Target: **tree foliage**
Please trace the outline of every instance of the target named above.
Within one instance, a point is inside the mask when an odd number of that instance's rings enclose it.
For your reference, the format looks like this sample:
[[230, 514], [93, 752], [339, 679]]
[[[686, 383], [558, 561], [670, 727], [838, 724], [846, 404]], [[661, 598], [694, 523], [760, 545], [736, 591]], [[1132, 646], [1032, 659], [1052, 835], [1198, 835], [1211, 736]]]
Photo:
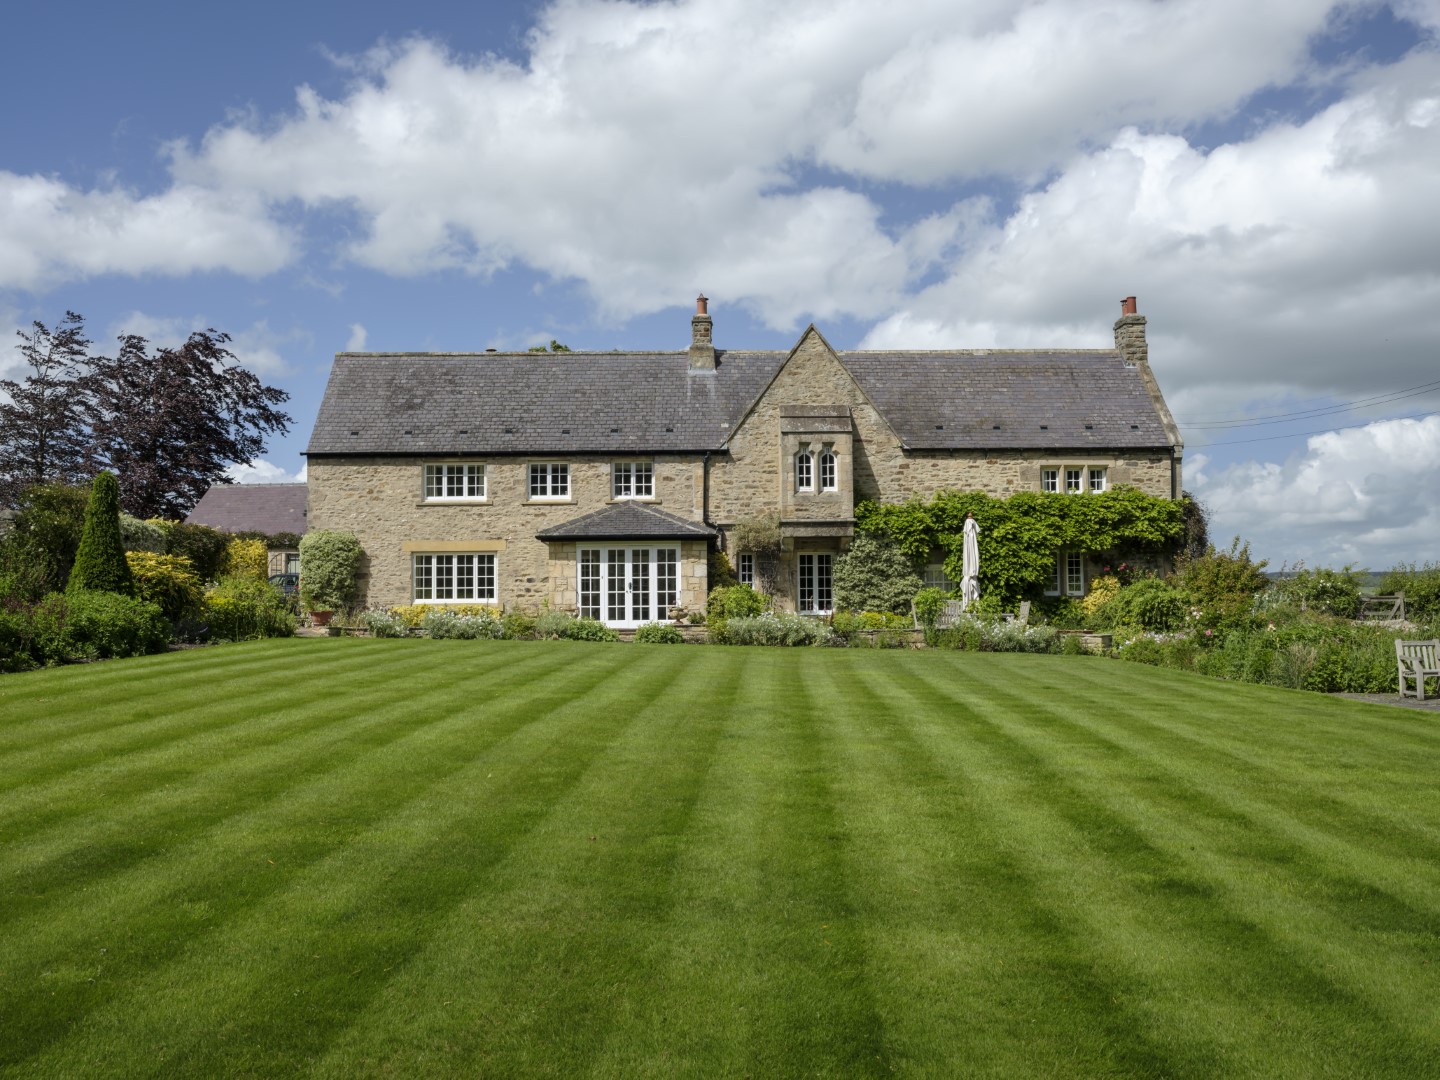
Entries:
[[1183, 543], [1185, 503], [1148, 495], [1134, 488], [1121, 486], [1102, 493], [1081, 495], [1023, 492], [1002, 499], [975, 492], [943, 491], [927, 502], [918, 499], [898, 504], [859, 503], [856, 508], [857, 526], [864, 531], [890, 537], [915, 567], [923, 564], [935, 548], [945, 551], [945, 573], [957, 582], [963, 575], [963, 528], [966, 512], [973, 513], [980, 527], [980, 595], [994, 595], [1007, 604], [1040, 592], [1053, 578], [1056, 556], [1062, 549], [1096, 552], [1173, 554]]
[[13, 506], [23, 488], [43, 483], [80, 484], [93, 473], [86, 423], [89, 404], [89, 381], [86, 368], [90, 341], [85, 337], [83, 317], [71, 311], [52, 329], [36, 320], [30, 332], [16, 331], [22, 343], [16, 347], [29, 371], [23, 381], [0, 379], [0, 505]]
[[352, 532], [337, 530], [316, 530], [303, 537], [300, 544], [302, 602], [312, 611], [343, 610], [354, 604], [358, 591], [358, 577], [363, 551], [357, 537]]
[[53, 329], [37, 321], [17, 347], [29, 371], [23, 380], [0, 380], [0, 505], [15, 505], [23, 488], [38, 483], [76, 483], [104, 468], [117, 473], [123, 508], [138, 517], [184, 517], [210, 485], [229, 482], [226, 466], [251, 461], [264, 453], [268, 436], [286, 433], [292, 418], [278, 408], [289, 394], [267, 385], [237, 363], [227, 347], [230, 337], [213, 329], [195, 332], [180, 347], [155, 347], [138, 335], [123, 336], [115, 357], [91, 355], [81, 316], [70, 311]]
[[187, 558], [203, 582], [212, 582], [222, 575], [230, 536], [209, 526], [161, 519], [151, 519], [149, 523], [159, 528], [166, 538], [165, 552]]
[[145, 550], [129, 550], [126, 555], [138, 598], [159, 606], [168, 620], [175, 622], [198, 613], [204, 598], [203, 587], [189, 560], [179, 556], [160, 554]]
[[67, 593], [90, 591], [109, 592], [127, 596], [134, 596], [134, 584], [126, 558], [121, 534], [118, 485], [112, 473], [102, 471], [95, 478], [89, 503], [86, 509], [83, 530], [67, 587]]
[[779, 565], [783, 543], [779, 514], [761, 514], [739, 521], [731, 530], [732, 546], [736, 553], [748, 553], [754, 556], [755, 572], [760, 590], [769, 595], [775, 595], [779, 590]]
[[1242, 543], [1237, 535], [1227, 551], [1221, 551], [1211, 546], [1199, 557], [1184, 556], [1180, 561], [1170, 583], [1184, 592], [1195, 610], [1200, 628], [1211, 630], [1255, 625], [1258, 621], [1254, 614], [1255, 598], [1270, 586], [1270, 580], [1263, 572], [1268, 561], [1252, 561], [1248, 542]]
[[850, 550], [836, 559], [833, 568], [833, 591], [834, 603], [837, 610], [903, 613], [908, 611], [911, 600], [923, 585], [923, 581], [898, 545], [887, 538], [869, 533], [861, 533], [855, 537]]
[[0, 597], [26, 601], [37, 601], [48, 593], [62, 591], [68, 581], [79, 546], [90, 496], [88, 487], [57, 484], [34, 485], [21, 491], [9, 529], [0, 536]]
[[291, 418], [277, 407], [289, 398], [284, 391], [263, 385], [255, 375], [239, 365], [227, 347], [230, 335], [211, 329], [195, 332], [178, 348], [154, 347], [139, 335], [124, 335], [116, 358], [92, 358], [94, 407], [92, 438], [98, 459], [124, 479], [123, 507], [137, 517], [183, 517], [211, 485], [229, 482], [225, 467], [234, 462], [250, 462], [264, 452], [267, 436], [287, 432]]

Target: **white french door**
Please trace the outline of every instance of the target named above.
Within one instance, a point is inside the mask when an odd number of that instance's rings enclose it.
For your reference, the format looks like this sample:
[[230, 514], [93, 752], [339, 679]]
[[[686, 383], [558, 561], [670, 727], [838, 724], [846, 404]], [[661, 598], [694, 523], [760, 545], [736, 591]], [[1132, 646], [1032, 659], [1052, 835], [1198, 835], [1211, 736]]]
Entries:
[[617, 628], [635, 628], [647, 622], [664, 620], [678, 601], [679, 559], [678, 548], [659, 546], [621, 547], [580, 547], [578, 554], [578, 606], [581, 617], [597, 619]]
[[797, 611], [804, 614], [827, 615], [833, 611], [833, 555], [829, 553], [800, 553], [797, 558]]

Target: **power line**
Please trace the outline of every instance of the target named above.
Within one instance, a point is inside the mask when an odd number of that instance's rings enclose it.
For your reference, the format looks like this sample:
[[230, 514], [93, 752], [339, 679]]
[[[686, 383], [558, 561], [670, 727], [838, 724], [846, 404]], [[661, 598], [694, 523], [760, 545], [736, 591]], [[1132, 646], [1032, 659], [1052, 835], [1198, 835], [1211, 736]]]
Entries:
[[1436, 412], [1424, 412], [1405, 416], [1369, 421], [1365, 423], [1314, 430], [1313, 431], [1258, 437], [1246, 439], [1205, 443], [1198, 446], [1187, 446], [1187, 449], [1205, 449], [1213, 447], [1229, 446], [1266, 441], [1273, 441], [1285, 439], [1295, 439], [1338, 431], [1356, 430], [1378, 423], [1386, 423], [1397, 420], [1421, 419], [1440, 414]]
[[1184, 422], [1181, 426], [1189, 428], [1236, 428], [1292, 422], [1303, 419], [1371, 407], [1425, 394], [1440, 388], [1440, 379], [1400, 390], [1374, 395], [1349, 402], [1318, 408], [1251, 418]]

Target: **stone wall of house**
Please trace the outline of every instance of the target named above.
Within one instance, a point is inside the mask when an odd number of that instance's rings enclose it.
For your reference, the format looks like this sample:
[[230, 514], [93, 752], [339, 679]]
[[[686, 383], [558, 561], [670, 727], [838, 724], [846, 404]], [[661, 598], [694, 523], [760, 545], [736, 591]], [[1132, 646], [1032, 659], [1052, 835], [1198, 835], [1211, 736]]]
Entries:
[[[854, 435], [833, 440], [840, 457], [842, 499], [830, 495], [830, 502], [847, 506], [864, 499], [891, 502], [918, 496], [926, 499], [940, 490], [980, 491], [996, 497], [1041, 490], [1041, 470], [1071, 467], [1105, 467], [1110, 485], [1130, 484], [1149, 494], [1169, 498], [1173, 490], [1169, 452], [1065, 453], [1042, 451], [902, 450], [899, 440], [817, 332], [808, 333], [759, 402], [733, 433], [727, 454], [712, 460], [710, 518], [726, 535], [726, 549], [735, 555], [727, 534], [736, 521], [785, 509], [785, 520], [797, 523], [777, 570], [781, 606], [793, 604], [797, 553], [804, 551], [844, 551], [849, 545], [844, 529], [836, 526], [829, 537], [800, 523], [824, 516], [825, 496], [793, 493], [792, 460], [796, 439], [784, 434], [783, 410], [799, 406], [847, 405], [852, 419]], [[806, 444], [825, 437], [804, 436]]]
[[710, 519], [725, 526], [760, 513], [773, 513], [786, 502], [794, 483], [781, 432], [781, 410], [790, 405], [848, 405], [854, 426], [853, 452], [840, 461], [843, 489], [848, 471], [855, 500], [897, 501], [916, 496], [927, 497], [942, 489], [983, 492], [1000, 498], [1021, 491], [1040, 491], [1042, 468], [1106, 467], [1111, 485], [1130, 484], [1161, 498], [1171, 496], [1171, 464], [1168, 452], [1064, 453], [1045, 451], [901, 450], [900, 441], [814, 330], [806, 336], [763, 397], [730, 438], [729, 454], [712, 459]]
[[[343, 529], [355, 532], [365, 551], [363, 602], [373, 606], [391, 606], [412, 601], [411, 553], [433, 543], [433, 550], [462, 550], [456, 544], [474, 544], [463, 549], [496, 551], [498, 601], [507, 609], [538, 610], [546, 600], [556, 607], [574, 608], [574, 546], [569, 564], [551, 554], [551, 546], [534, 538], [538, 532], [600, 509], [610, 504], [610, 458], [569, 457], [571, 500], [529, 502], [528, 467], [532, 461], [567, 460], [563, 458], [463, 458], [487, 465], [487, 500], [482, 503], [426, 503], [423, 499], [423, 459], [408, 457], [358, 456], [341, 458], [313, 457], [308, 468], [308, 526], [313, 529]], [[615, 460], [654, 460], [656, 498], [649, 503], [685, 519], [700, 519], [701, 479], [700, 461], [663, 456]], [[682, 550], [682, 607], [704, 609], [705, 544], [688, 543]]]

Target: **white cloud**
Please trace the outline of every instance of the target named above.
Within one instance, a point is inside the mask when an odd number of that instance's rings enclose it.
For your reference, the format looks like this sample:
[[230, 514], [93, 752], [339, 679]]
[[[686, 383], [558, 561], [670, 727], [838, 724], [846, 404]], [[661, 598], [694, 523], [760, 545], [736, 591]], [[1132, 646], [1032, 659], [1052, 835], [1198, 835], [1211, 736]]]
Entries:
[[0, 171], [0, 286], [37, 290], [63, 282], [109, 273], [183, 275], [200, 271], [228, 270], [251, 276], [270, 273], [291, 261], [296, 247], [287, 230], [271, 219], [268, 204], [253, 192], [177, 183], [161, 194], [143, 196], [117, 189], [81, 191], [57, 179]]
[[801, 183], [802, 169], [817, 164], [853, 176], [914, 183], [1046, 167], [1089, 140], [1108, 137], [1119, 122], [1154, 123], [1222, 115], [1258, 88], [1303, 75], [1306, 38], [1323, 27], [1333, 4], [1301, 0], [1257, 6], [1233, 0], [1184, 0], [1160, 6], [1140, 0], [876, 4], [863, 0], [776, 6], [755, 0], [699, 0], [664, 5], [561, 0], [540, 11], [525, 67], [491, 57], [462, 59], [423, 39], [381, 48], [346, 63], [356, 82], [336, 101], [301, 87], [295, 113], [276, 122], [247, 116], [211, 129], [198, 147], [172, 146], [172, 169], [183, 184], [357, 211], [365, 229], [346, 254], [363, 265], [401, 276], [452, 267], [483, 275], [515, 262], [588, 286], [603, 316], [622, 317], [659, 309], [693, 288], [748, 304], [773, 326], [791, 325], [806, 315], [878, 317], [893, 309], [938, 254], [934, 222], [899, 231], [884, 225], [878, 202], [841, 182]]
[[1325, 2], [1252, 4], [1242, 0], [1191, 0], [1157, 5], [1139, 0], [1050, 0], [1015, 6], [1001, 18], [974, 18], [958, 3], [949, 16], [929, 25], [868, 71], [859, 82], [850, 117], [820, 141], [820, 160], [853, 173], [909, 182], [937, 181], [954, 176], [1043, 169], [1090, 139], [1126, 124], [1146, 126], [1179, 123], [1227, 113], [1260, 87], [1294, 81], [1307, 71], [1307, 39], [1325, 26], [1333, 5]]
[[351, 352], [361, 352], [365, 350], [368, 335], [365, 327], [359, 323], [350, 324], [350, 334], [344, 351]]
[[1329, 393], [1348, 400], [1433, 380], [1433, 343], [1440, 338], [1440, 217], [1433, 213], [1434, 192], [1440, 189], [1440, 54], [1420, 52], [1385, 72], [1367, 74], [1350, 95], [1302, 125], [1278, 124], [1250, 139], [1203, 152], [1179, 137], [1124, 130], [1104, 148], [1075, 157], [1047, 186], [1024, 197], [1011, 217], [973, 235], [945, 280], [919, 293], [872, 330], [866, 345], [1107, 345], [1114, 300], [1134, 292], [1150, 317], [1151, 360], [1180, 420], [1232, 415], [1244, 402], [1290, 393]]
[[1425, 494], [1440, 490], [1440, 414], [1419, 419], [1385, 421], [1310, 437], [1304, 450], [1283, 463], [1246, 461], [1213, 473], [1207, 471], [1208, 458], [1187, 464], [1187, 481], [1210, 510], [1212, 537], [1217, 543], [1237, 534], [1250, 539], [1256, 554], [1278, 563], [1302, 560], [1313, 566], [1352, 563], [1380, 570], [1403, 562], [1433, 560], [1440, 529], [1440, 501]]
[[226, 474], [235, 482], [243, 484], [264, 483], [285, 483], [304, 482], [306, 478], [306, 468], [303, 464], [298, 473], [292, 474], [282, 467], [264, 459], [258, 459], [247, 464], [237, 464], [226, 468]]

